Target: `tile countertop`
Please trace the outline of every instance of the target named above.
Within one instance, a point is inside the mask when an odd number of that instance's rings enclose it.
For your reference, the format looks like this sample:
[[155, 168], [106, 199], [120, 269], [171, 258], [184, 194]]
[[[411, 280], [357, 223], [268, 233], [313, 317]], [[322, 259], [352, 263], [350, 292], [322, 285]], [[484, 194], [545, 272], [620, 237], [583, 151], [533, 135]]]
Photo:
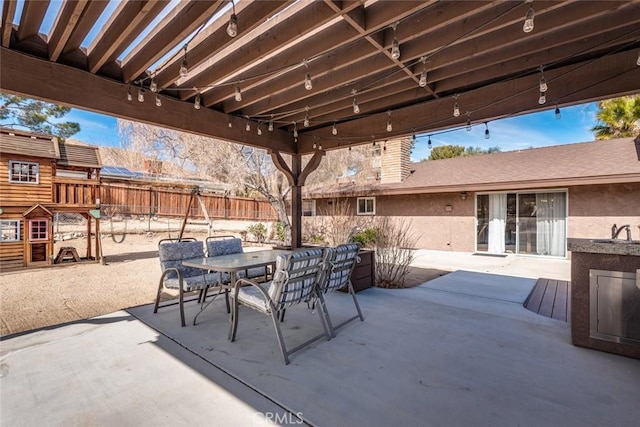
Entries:
[[610, 239], [596, 239], [570, 238], [567, 241], [567, 249], [572, 252], [578, 252], [621, 255], [636, 256], [640, 256], [640, 241], [629, 241], [618, 239], [614, 240]]

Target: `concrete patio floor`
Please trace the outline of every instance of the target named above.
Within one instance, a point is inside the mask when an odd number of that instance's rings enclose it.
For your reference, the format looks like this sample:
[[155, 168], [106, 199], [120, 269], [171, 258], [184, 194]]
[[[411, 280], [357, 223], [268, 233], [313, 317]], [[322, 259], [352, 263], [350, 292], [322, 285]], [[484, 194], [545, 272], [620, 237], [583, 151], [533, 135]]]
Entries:
[[[227, 315], [222, 301], [217, 301], [201, 315], [197, 325], [180, 328], [177, 310], [171, 307], [154, 316], [149, 305], [86, 321], [35, 332], [2, 341], [0, 391], [0, 424], [14, 426], [39, 424], [56, 425], [264, 425], [267, 416], [281, 424], [305, 423], [321, 426], [423, 426], [512, 425], [569, 426], [637, 426], [640, 396], [640, 361], [571, 346], [569, 324], [531, 313], [521, 306], [535, 279], [458, 270], [416, 288], [396, 290], [371, 288], [357, 294], [366, 320], [348, 323], [331, 342], [323, 339], [292, 355], [290, 366], [283, 365], [269, 320], [248, 308], [241, 311], [237, 342], [227, 342]], [[283, 326], [286, 341], [292, 345], [321, 332], [318, 316], [305, 308], [289, 310]], [[329, 295], [328, 306], [336, 323], [355, 312], [350, 296], [338, 293]], [[187, 319], [192, 319], [197, 307], [191, 306]]]

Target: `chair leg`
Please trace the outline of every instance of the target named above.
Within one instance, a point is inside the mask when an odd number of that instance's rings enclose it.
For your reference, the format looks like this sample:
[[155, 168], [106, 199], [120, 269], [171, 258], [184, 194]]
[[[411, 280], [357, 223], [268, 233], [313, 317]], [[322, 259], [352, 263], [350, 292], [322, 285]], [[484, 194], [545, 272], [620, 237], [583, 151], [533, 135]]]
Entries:
[[233, 300], [231, 317], [232, 317], [229, 331], [228, 338], [231, 342], [235, 341], [236, 334], [237, 332], [238, 320], [239, 306], [237, 298], [234, 298]]
[[351, 294], [358, 313], [358, 315], [361, 321], [365, 321], [357, 299], [351, 282], [349, 280], [349, 293]]
[[163, 285], [162, 280], [162, 278], [159, 283], [159, 284], [156, 297], [154, 309], [153, 313], [157, 313], [159, 306], [160, 298]]
[[181, 320], [181, 325], [182, 327], [186, 326], [184, 310], [184, 292], [182, 283], [180, 283], [179, 298], [179, 304]]
[[279, 320], [281, 323], [284, 322], [285, 312], [286, 314], [286, 309], [284, 309], [280, 311], [278, 316]]
[[280, 312], [275, 312], [271, 311], [271, 317], [274, 327], [278, 341], [279, 346], [284, 360], [285, 365], [289, 365], [289, 360], [284, 340], [280, 327], [279, 323]]
[[330, 331], [330, 338], [327, 339], [335, 338], [336, 334], [329, 315], [324, 298], [323, 294], [318, 292], [318, 297], [320, 308], [321, 313], [322, 311], [323, 317], [323, 326], [326, 322], [326, 327], [328, 327], [328, 331]]
[[229, 298], [229, 289], [225, 289], [224, 292], [225, 296], [225, 300], [227, 312], [228, 314], [231, 313], [230, 303]]

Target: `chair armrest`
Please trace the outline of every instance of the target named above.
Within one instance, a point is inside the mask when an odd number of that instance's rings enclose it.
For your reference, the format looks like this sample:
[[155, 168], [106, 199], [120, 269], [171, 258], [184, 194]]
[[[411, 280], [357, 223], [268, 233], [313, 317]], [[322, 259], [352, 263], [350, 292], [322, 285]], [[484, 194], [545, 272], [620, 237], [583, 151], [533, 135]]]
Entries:
[[173, 267], [164, 270], [159, 281], [164, 282], [165, 277], [171, 272], [176, 272], [177, 276], [181, 284], [183, 280], [183, 278], [182, 271], [177, 268]]
[[240, 287], [240, 285], [245, 284], [247, 284], [257, 288], [262, 295], [265, 299], [265, 300], [271, 302], [270, 298], [266, 289], [255, 281], [243, 278], [239, 278], [236, 282], [234, 286], [234, 298], [238, 295]]

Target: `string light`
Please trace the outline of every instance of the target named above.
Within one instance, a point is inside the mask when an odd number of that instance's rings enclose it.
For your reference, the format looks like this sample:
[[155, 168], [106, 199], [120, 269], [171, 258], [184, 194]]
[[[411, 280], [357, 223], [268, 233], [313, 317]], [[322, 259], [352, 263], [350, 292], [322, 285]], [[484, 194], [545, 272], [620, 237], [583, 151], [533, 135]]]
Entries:
[[271, 119], [268, 124], [268, 129], [271, 133], [273, 131], [274, 127], [273, 119], [273, 115], [272, 114]]
[[154, 93], [156, 93], [158, 89], [157, 84], [155, 77], [151, 79], [149, 90]]
[[246, 126], [245, 124], [245, 129], [248, 133], [251, 129], [250, 122], [249, 123], [249, 118], [247, 116]]
[[238, 32], [237, 25], [237, 16], [235, 12], [235, 4], [233, 0], [232, 0], [232, 4], [233, 12], [230, 17], [227, 28], [227, 33], [231, 38], [236, 37]]
[[429, 135], [428, 138], [428, 144], [427, 144], [429, 149], [433, 148], [432, 147], [431, 135]]
[[262, 135], [262, 131], [260, 126], [258, 123], [257, 129], [257, 133], [259, 136]]
[[157, 107], [161, 107], [162, 105], [161, 99], [158, 94], [156, 94], [155, 99], [155, 104]]
[[548, 90], [548, 86], [546, 82], [546, 80], [543, 73], [543, 67], [540, 67], [541, 77], [539, 84], [539, 88], [540, 92], [545, 92]]
[[239, 85], [236, 85], [235, 92], [235, 101], [239, 102], [242, 101], [242, 95], [241, 90]]
[[358, 114], [360, 113], [360, 109], [356, 99], [356, 91], [355, 89], [352, 91], [353, 95], [353, 103], [352, 101], [353, 110], [354, 114]]
[[471, 125], [470, 113], [468, 111], [467, 114], [467, 118], [466, 127], [466, 131], [470, 132], [472, 128]]
[[640, 53], [639, 51], [638, 56], [636, 63], [637, 66], [640, 66]]
[[393, 129], [391, 119], [391, 111], [389, 110], [387, 114], [388, 114], [388, 117], [386, 129], [387, 132], [391, 132]]
[[399, 43], [396, 36], [396, 28], [398, 24], [398, 22], [392, 25], [392, 26], [394, 33], [394, 38], [392, 43], [391, 52], [391, 56], [394, 60], [398, 60], [400, 57], [400, 52]]
[[304, 86], [306, 90], [312, 90], [313, 86], [310, 74], [308, 70], [308, 64], [306, 60], [305, 58], [304, 63], [306, 70]]
[[555, 113], [555, 118], [557, 119], [561, 119], [561, 113], [558, 105], [556, 102]]
[[539, 104], [542, 105], [546, 103], [546, 99], [545, 92], [540, 92], [540, 95], [538, 101]]
[[187, 45], [185, 45], [184, 48], [184, 57], [182, 62], [181, 65], [179, 73], [181, 77], [187, 77], [188, 73], [187, 54]]
[[295, 122], [293, 122], [294, 127], [293, 134], [294, 138], [298, 138], [297, 123]]
[[127, 96], [127, 100], [132, 102], [133, 98], [131, 91], [131, 86], [128, 87]]
[[197, 93], [195, 99], [194, 104], [194, 108], [197, 109], [197, 110], [201, 108], [201, 97], [200, 93]]
[[338, 130], [337, 129], [336, 124], [334, 121], [332, 129], [332, 133], [334, 136], [338, 134]]
[[[523, 27], [523, 31], [526, 33], [530, 33], [534, 28], [534, 19], [535, 13], [533, 7], [533, 5], [531, 5], [528, 10], [525, 16], [525, 19]], [[531, 1], [526, 1], [529, 2]]]
[[306, 113], [305, 118], [303, 124], [306, 129], [307, 126], [308, 128], [310, 124], [309, 117], [309, 106], [305, 107]]
[[485, 128], [486, 126], [485, 133], [485, 139], [489, 139], [490, 138], [490, 134], [488, 126], [488, 124], [489, 123], [485, 122]]
[[141, 86], [138, 91], [137, 100], [142, 103], [143, 101], [144, 103], [144, 90]]
[[460, 111], [459, 106], [457, 100], [458, 96], [456, 93], [455, 97], [454, 95], [455, 101], [453, 109], [453, 116], [455, 117], [459, 117], [460, 115]]
[[233, 127], [232, 124], [230, 116], [228, 122], [228, 127], [231, 128]]
[[423, 69], [420, 76], [419, 82], [419, 86], [422, 87], [426, 87], [427, 85], [427, 78], [426, 61], [426, 57], [422, 56], [421, 60], [423, 64]]

